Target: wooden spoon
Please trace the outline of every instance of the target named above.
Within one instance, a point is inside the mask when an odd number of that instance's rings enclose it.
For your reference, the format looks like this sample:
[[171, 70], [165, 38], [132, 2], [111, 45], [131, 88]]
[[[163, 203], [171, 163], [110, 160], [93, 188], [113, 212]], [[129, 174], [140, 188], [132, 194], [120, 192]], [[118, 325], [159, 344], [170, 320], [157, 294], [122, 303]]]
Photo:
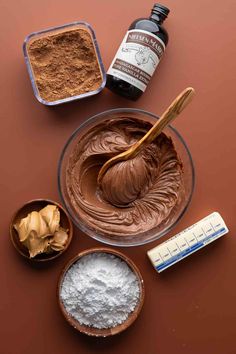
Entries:
[[153, 126], [139, 141], [134, 144], [127, 150], [113, 157], [107, 161], [105, 163], [101, 168], [98, 175], [97, 181], [99, 186], [100, 185], [103, 177], [107, 170], [115, 164], [121, 161], [125, 161], [134, 158], [146, 144], [150, 144], [163, 130], [167, 125], [177, 117], [188, 104], [191, 101], [195, 91], [192, 87], [187, 88], [179, 95], [176, 98], [161, 116], [160, 118]]

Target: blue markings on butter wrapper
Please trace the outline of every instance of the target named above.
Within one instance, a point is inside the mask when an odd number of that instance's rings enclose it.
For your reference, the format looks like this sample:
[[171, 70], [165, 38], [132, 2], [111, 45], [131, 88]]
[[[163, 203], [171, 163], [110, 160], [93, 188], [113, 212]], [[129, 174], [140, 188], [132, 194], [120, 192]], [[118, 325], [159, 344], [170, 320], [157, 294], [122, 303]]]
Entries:
[[228, 232], [228, 228], [223, 227], [222, 228], [204, 238], [201, 242], [198, 242], [192, 246], [180, 252], [166, 261], [162, 263], [155, 267], [158, 272], [160, 272], [165, 269], [176, 263], [199, 249], [203, 247], [207, 244], [213, 241], [224, 234]]

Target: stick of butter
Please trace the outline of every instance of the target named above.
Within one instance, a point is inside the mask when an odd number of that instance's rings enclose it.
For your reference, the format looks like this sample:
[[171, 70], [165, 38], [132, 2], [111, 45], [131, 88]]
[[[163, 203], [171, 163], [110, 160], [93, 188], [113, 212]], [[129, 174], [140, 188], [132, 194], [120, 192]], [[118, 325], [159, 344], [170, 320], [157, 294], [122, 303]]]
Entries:
[[213, 213], [181, 232], [171, 238], [163, 243], [152, 249], [147, 252], [147, 254], [154, 267], [159, 273], [193, 253], [215, 240], [227, 233], [229, 231], [221, 215], [217, 212], [213, 212]]

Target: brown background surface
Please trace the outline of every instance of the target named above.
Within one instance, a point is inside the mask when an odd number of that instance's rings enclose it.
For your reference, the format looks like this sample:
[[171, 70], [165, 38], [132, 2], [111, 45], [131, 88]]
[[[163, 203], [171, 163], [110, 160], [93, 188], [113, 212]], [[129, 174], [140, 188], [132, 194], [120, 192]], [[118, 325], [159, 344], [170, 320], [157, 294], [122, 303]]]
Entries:
[[[235, 157], [236, 151], [235, 82], [235, 22], [236, 0], [217, 1], [213, 0], [183, 1], [166, 0], [165, 4], [172, 10], [165, 24], [171, 37], [166, 54], [146, 92], [138, 102], [132, 103], [105, 90], [97, 97], [51, 109], [39, 104], [34, 97], [22, 53], [22, 43], [25, 36], [31, 32], [77, 20], [85, 20], [93, 26], [96, 32], [105, 66], [108, 67], [129, 24], [136, 18], [148, 15], [153, 2], [137, 0], [123, 1], [84, 1], [66, 0], [16, 1], [0, 0], [0, 23], [1, 63], [0, 67], [1, 127], [0, 149], [1, 159], [0, 274], [1, 284], [0, 299], [1, 329], [0, 353], [7, 354], [92, 353], [171, 354], [234, 354], [236, 333], [235, 230], [235, 184], [236, 174]], [[93, 339], [76, 333], [62, 318], [56, 302], [56, 285], [59, 274], [64, 264], [79, 251], [100, 244], [75, 229], [73, 241], [68, 251], [55, 262], [43, 267], [31, 266], [15, 252], [9, 240], [8, 226], [13, 212], [26, 201], [33, 198], [46, 197], [59, 200], [56, 181], [58, 159], [64, 143], [78, 125], [93, 114], [115, 107], [139, 107], [159, 114], [176, 94], [188, 85], [195, 87], [197, 94], [192, 104], [174, 124], [187, 142], [192, 154], [196, 171], [196, 187], [191, 205], [178, 226], [162, 240], [142, 247], [122, 249], [139, 267], [144, 277], [146, 288], [146, 299], [142, 313], [134, 325], [122, 335], [107, 339]], [[222, 214], [230, 230], [229, 234], [160, 275], [154, 271], [146, 256], [146, 251], [215, 210]]]

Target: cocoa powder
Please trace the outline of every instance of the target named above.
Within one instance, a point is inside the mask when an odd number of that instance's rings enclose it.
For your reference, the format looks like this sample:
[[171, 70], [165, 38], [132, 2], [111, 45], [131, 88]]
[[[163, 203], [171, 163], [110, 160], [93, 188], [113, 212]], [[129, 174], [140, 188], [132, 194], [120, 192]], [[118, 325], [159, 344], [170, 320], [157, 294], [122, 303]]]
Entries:
[[95, 51], [92, 38], [90, 34], [87, 30], [79, 28], [65, 31], [59, 33], [47, 35], [33, 40], [28, 44], [27, 49], [30, 62], [33, 72], [35, 80], [40, 96], [45, 100], [50, 102], [85, 93], [98, 89], [101, 85], [102, 81], [102, 77], [97, 57]]

